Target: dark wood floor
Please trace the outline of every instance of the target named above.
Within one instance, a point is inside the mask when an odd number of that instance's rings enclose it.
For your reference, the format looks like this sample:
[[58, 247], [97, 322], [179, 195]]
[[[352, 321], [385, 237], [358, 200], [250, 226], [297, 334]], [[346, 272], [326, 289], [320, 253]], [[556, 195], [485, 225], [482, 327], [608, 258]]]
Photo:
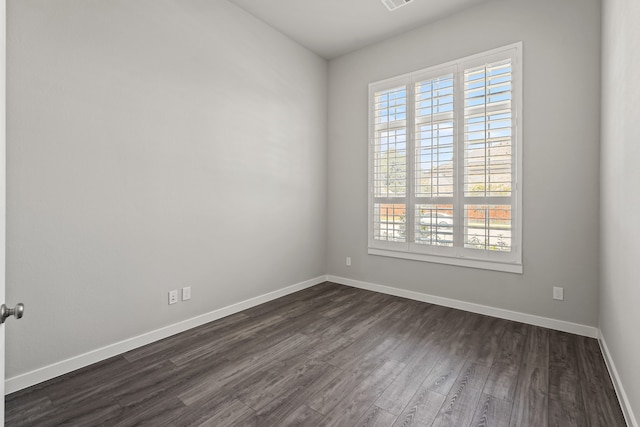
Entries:
[[624, 420], [596, 340], [579, 336], [333, 284], [325, 283], [191, 330], [10, 395], [6, 399], [6, 426], [102, 425], [113, 426], [145, 425], [158, 426], [290, 426], [523, 426], [625, 426]]

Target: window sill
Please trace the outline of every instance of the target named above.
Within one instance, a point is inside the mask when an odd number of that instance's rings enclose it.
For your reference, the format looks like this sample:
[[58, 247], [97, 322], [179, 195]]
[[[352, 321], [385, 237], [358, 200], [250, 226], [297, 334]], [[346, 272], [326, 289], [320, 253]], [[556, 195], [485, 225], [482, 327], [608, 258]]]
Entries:
[[393, 250], [372, 248], [368, 248], [368, 255], [384, 256], [388, 257], [411, 260], [435, 263], [457, 266], [481, 269], [497, 271], [520, 274], [523, 274], [523, 265], [520, 263], [515, 263], [495, 261], [458, 257], [453, 257], [423, 254]]

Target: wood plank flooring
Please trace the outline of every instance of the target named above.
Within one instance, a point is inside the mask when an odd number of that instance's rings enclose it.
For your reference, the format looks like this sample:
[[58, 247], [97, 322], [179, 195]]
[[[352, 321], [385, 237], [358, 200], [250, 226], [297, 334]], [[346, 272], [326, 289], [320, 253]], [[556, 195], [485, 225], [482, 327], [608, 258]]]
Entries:
[[130, 426], [139, 425], [162, 426], [502, 426], [571, 426], [606, 427], [625, 426], [623, 416], [596, 340], [560, 332], [329, 283], [325, 283], [202, 326], [7, 396], [6, 426]]

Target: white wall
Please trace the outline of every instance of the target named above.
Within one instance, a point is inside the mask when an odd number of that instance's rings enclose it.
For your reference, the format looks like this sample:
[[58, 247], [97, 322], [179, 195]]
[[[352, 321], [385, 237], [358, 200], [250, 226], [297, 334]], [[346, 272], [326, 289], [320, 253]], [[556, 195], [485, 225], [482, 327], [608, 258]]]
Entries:
[[[462, 12], [432, 24], [333, 60], [329, 63], [329, 155], [328, 272], [332, 275], [596, 327], [598, 320], [599, 170], [600, 4], [598, 0], [551, 0], [529, 1], [495, 0]], [[367, 255], [367, 83], [509, 44], [523, 41], [524, 57], [524, 123], [523, 252], [524, 274], [520, 275]], [[552, 301], [552, 286], [564, 286], [565, 302]], [[352, 267], [345, 267], [345, 256], [352, 256]]]
[[640, 322], [640, 85], [638, 78], [640, 74], [640, 3], [636, 1], [616, 0], [603, 0], [602, 38], [602, 116], [601, 177], [601, 273], [600, 300], [600, 326], [602, 334], [623, 385], [627, 401], [636, 417], [640, 416], [640, 336], [638, 329]]
[[[26, 303], [26, 316], [7, 329], [7, 378], [206, 312], [325, 274], [326, 196], [326, 131], [327, 63], [233, 5], [223, 0], [8, 0], [8, 56], [7, 301]], [[171, 306], [167, 305], [167, 291], [189, 285], [194, 299]]]

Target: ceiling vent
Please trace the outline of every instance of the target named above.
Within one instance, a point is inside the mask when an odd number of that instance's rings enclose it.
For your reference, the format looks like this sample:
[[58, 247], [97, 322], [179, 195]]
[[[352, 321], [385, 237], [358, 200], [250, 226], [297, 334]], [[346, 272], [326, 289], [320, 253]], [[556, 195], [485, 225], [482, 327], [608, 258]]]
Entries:
[[387, 7], [389, 11], [392, 11], [397, 9], [413, 1], [414, 0], [382, 0], [382, 3]]

